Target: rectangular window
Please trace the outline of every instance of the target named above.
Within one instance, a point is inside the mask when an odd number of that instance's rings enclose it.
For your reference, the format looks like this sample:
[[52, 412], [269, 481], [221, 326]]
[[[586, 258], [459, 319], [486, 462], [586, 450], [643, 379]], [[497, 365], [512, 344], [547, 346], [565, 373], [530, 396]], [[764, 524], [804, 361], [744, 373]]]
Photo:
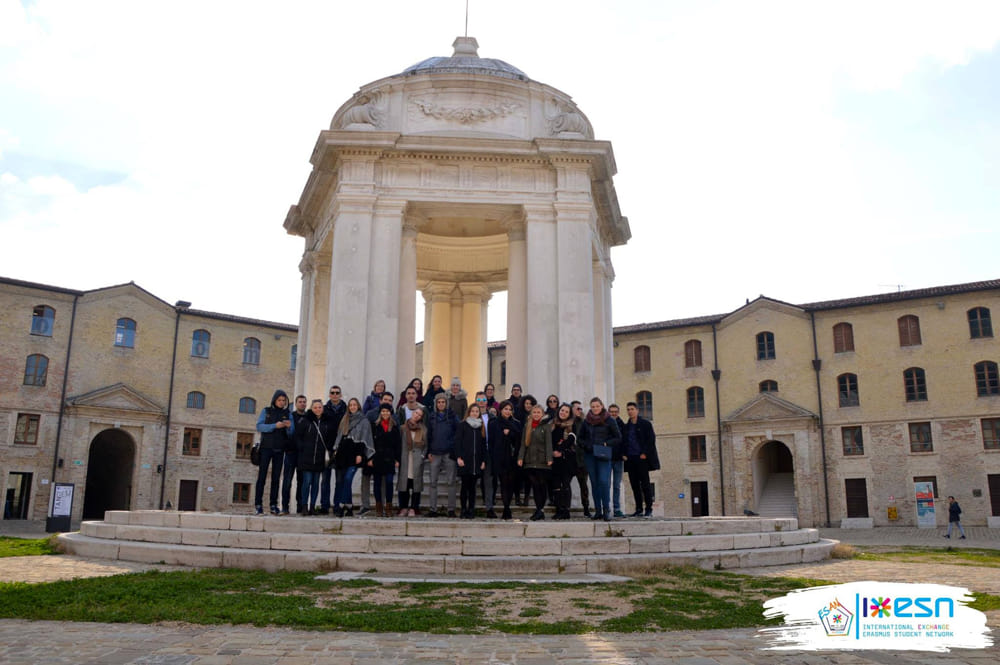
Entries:
[[238, 432], [236, 436], [236, 459], [250, 459], [251, 450], [254, 442], [254, 433]]
[[910, 444], [911, 452], [933, 452], [933, 445], [931, 435], [931, 426], [929, 422], [909, 423]]
[[1000, 449], [1000, 418], [990, 418], [981, 420], [983, 437], [984, 449]]
[[707, 451], [706, 436], [702, 435], [697, 436], [689, 436], [689, 461], [694, 462], [703, 462], [707, 461]]
[[14, 441], [15, 444], [30, 445], [36, 445], [37, 441], [40, 419], [40, 415], [19, 413], [17, 417]]
[[182, 454], [190, 456], [200, 456], [202, 429], [184, 428]]
[[843, 454], [846, 456], [863, 455], [864, 453], [862, 430], [861, 426], [853, 426], [849, 427], [842, 427]]
[[847, 518], [865, 518], [869, 517], [867, 496], [866, 479], [862, 478], [849, 478], [845, 480], [845, 491]]
[[932, 483], [933, 489], [933, 494], [934, 498], [939, 498], [938, 486], [936, 476], [917, 476], [913, 477], [913, 483], [927, 482]]
[[232, 503], [237, 504], [248, 504], [250, 500], [250, 490], [251, 486], [250, 483], [234, 483], [233, 486]]

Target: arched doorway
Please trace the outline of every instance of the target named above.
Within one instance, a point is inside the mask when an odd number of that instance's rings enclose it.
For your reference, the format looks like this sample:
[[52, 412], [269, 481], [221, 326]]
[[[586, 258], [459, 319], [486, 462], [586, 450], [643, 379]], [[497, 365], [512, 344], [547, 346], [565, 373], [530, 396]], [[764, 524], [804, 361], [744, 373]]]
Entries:
[[91, 442], [88, 460], [86, 485], [84, 499], [83, 519], [103, 519], [106, 510], [130, 510], [135, 454], [135, 442], [129, 434], [119, 429], [109, 429], [101, 432]]
[[753, 481], [755, 510], [759, 515], [767, 517], [797, 517], [797, 507], [794, 483], [794, 461], [790, 450], [782, 441], [769, 441], [760, 447], [753, 456]]

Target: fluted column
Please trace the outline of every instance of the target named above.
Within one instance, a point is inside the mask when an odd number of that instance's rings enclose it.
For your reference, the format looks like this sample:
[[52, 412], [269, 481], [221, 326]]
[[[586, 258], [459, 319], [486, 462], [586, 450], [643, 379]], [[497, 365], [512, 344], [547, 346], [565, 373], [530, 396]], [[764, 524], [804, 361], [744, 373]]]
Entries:
[[595, 394], [611, 401], [616, 399], [613, 386], [613, 344], [610, 311], [610, 291], [608, 287], [608, 279], [603, 261], [595, 258], [592, 265], [593, 281], [595, 348], [595, 376], [594, 380]]
[[464, 333], [463, 326], [463, 300], [461, 292], [457, 287], [451, 293], [450, 306], [450, 350], [448, 358], [448, 368], [447, 373], [443, 373], [444, 380], [447, 385], [451, 378], [456, 376], [460, 377], [462, 352], [462, 342]]
[[399, 266], [399, 318], [397, 344], [397, 365], [394, 384], [397, 388], [405, 386], [414, 375], [416, 363], [415, 357], [416, 294], [417, 256], [416, 247], [417, 227], [408, 222], [403, 224]]
[[525, 383], [527, 379], [527, 268], [525, 227], [523, 220], [509, 226], [508, 235], [507, 324], [506, 347], [506, 382], [508, 386], [513, 383]]
[[317, 279], [316, 270], [316, 251], [306, 250], [299, 264], [301, 279], [300, 315], [297, 345], [297, 356], [294, 385], [294, 392], [303, 393], [306, 388], [309, 375], [312, 369], [310, 365], [310, 345], [313, 335], [311, 322], [315, 314], [313, 305]]

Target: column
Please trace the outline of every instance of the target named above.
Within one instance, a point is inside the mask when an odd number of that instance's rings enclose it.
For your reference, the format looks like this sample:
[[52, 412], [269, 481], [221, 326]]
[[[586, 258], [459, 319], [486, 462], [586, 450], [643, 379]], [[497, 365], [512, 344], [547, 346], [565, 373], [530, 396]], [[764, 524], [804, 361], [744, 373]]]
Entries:
[[485, 353], [486, 343], [486, 333], [485, 318], [486, 306], [491, 296], [487, 285], [483, 283], [460, 283], [459, 287], [462, 297], [462, 323], [460, 376], [467, 391], [472, 395], [486, 383]]
[[[406, 385], [415, 374], [415, 353], [416, 289], [417, 260], [416, 251], [417, 226], [409, 222], [405, 222], [402, 231], [399, 266], [399, 316], [397, 346], [397, 365], [394, 385], [396, 390]], [[426, 334], [424, 338], [426, 347], [427, 339]]]
[[296, 394], [304, 393], [309, 364], [309, 352], [310, 322], [312, 315], [312, 303], [315, 284], [315, 251], [306, 250], [299, 265], [301, 276], [300, 313], [297, 344], [297, 359], [293, 389]]
[[401, 242], [405, 201], [380, 199], [376, 204], [373, 217], [368, 282], [367, 337], [364, 353], [365, 359], [363, 390], [355, 394], [366, 394], [376, 380], [382, 379], [388, 382], [395, 379], [398, 368], [397, 359], [399, 332], [400, 272]]
[[446, 386], [450, 385], [451, 378], [457, 376], [461, 379], [461, 367], [463, 331], [463, 301], [461, 292], [456, 286], [451, 293], [450, 304], [450, 347], [448, 359], [448, 372], [442, 374]]
[[451, 299], [455, 284], [446, 282], [429, 282], [423, 292], [430, 309], [430, 327], [429, 334], [425, 339], [425, 346], [430, 350], [425, 355], [424, 373], [428, 377], [438, 374], [442, 376], [445, 383], [449, 382], [451, 377], [451, 331], [452, 315]]
[[595, 351], [595, 394], [609, 401], [616, 401], [613, 383], [613, 337], [610, 319], [610, 294], [604, 260], [596, 257], [593, 261], [593, 289], [594, 311]]
[[363, 394], [370, 388], [365, 385], [365, 352], [368, 336], [368, 301], [372, 229], [375, 197], [364, 195], [341, 195], [334, 206], [328, 326], [325, 383], [341, 385], [346, 395]]
[[527, 265], [524, 221], [519, 221], [508, 228], [507, 319], [506, 351], [505, 355], [508, 391], [512, 383], [527, 383], [527, 334], [526, 319], [527, 297]]
[[330, 247], [313, 251], [314, 274], [311, 297], [310, 314], [305, 323], [308, 333], [308, 342], [305, 352], [299, 346], [298, 357], [298, 367], [305, 370], [301, 389], [297, 392], [311, 396], [324, 396], [329, 386], [326, 382], [326, 357], [327, 351], [330, 295], [331, 255]]
[[557, 279], [557, 248], [555, 212], [551, 205], [525, 205], [526, 270], [525, 325], [527, 342], [525, 346], [525, 375], [519, 379], [510, 375], [510, 368], [508, 364], [508, 386], [515, 382], [521, 382], [525, 391], [537, 396], [553, 393], [564, 396], [559, 386], [558, 303], [560, 286]]

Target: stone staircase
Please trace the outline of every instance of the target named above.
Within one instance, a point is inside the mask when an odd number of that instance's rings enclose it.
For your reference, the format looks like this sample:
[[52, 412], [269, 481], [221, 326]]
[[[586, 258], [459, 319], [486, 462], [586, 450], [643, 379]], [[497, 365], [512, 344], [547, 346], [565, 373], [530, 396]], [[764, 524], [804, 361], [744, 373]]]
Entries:
[[67, 552], [81, 556], [204, 567], [275, 570], [340, 571], [466, 576], [492, 575], [618, 574], [670, 565], [691, 565], [707, 569], [733, 569], [816, 561], [828, 558], [835, 541], [821, 540], [816, 529], [799, 529], [795, 518], [725, 517], [599, 521], [506, 521], [477, 519], [280, 517], [164, 511], [108, 511], [104, 521], [83, 522], [80, 531], [58, 536]]
[[762, 517], [778, 518], [783, 517], [796, 517], [796, 505], [793, 472], [775, 473], [770, 474], [758, 502], [757, 513]]

